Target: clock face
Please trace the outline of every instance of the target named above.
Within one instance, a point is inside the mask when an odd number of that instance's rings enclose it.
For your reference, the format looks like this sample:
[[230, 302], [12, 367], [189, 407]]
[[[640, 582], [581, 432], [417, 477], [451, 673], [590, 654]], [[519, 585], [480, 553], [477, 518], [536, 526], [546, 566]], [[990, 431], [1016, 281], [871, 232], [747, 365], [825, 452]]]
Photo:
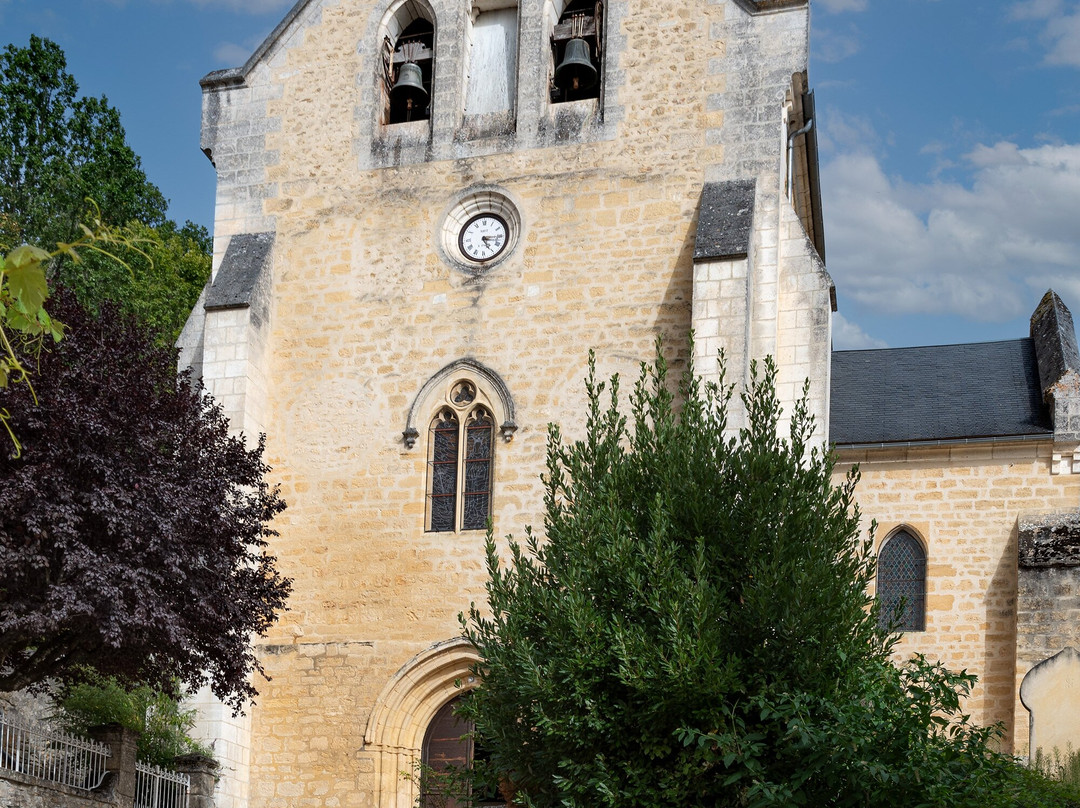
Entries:
[[504, 219], [492, 213], [484, 213], [473, 217], [462, 228], [459, 235], [459, 246], [463, 255], [470, 260], [480, 262], [490, 261], [502, 253], [508, 242], [508, 226]]

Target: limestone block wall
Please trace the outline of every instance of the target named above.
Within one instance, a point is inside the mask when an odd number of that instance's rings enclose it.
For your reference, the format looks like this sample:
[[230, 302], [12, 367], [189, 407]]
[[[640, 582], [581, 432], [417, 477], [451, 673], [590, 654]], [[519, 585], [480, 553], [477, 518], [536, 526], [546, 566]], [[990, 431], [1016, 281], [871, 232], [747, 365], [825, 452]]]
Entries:
[[250, 797], [250, 771], [251, 721], [250, 711], [242, 715], [233, 715], [232, 710], [215, 697], [208, 686], [204, 686], [185, 703], [197, 711], [193, 736], [212, 744], [214, 756], [220, 765], [214, 795], [216, 808], [247, 805]]
[[[694, 239], [702, 187], [707, 178], [757, 178], [764, 211], [753, 238], [775, 290], [770, 317], [778, 323], [784, 290], [781, 178], [785, 96], [793, 74], [806, 69], [806, 6], [750, 19], [744, 3], [679, 0], [614, 0], [606, 4], [604, 90], [600, 100], [552, 106], [546, 100], [544, 3], [530, 0], [519, 5], [518, 95], [513, 129], [495, 135], [471, 129], [461, 117], [465, 7], [436, 0], [436, 87], [432, 120], [395, 127], [378, 125], [375, 107], [376, 45], [390, 0], [300, 3], [247, 66], [205, 80], [204, 141], [218, 167], [217, 269], [236, 236], [272, 230], [265, 317], [251, 308], [207, 310], [202, 323], [202, 368], [244, 426], [268, 432], [268, 458], [289, 509], [276, 520], [272, 550], [295, 585], [289, 610], [259, 648], [270, 682], [260, 682], [247, 740], [237, 731], [234, 806], [411, 805], [397, 784], [395, 766], [418, 755], [425, 713], [453, 687], [453, 678], [385, 720], [410, 726], [397, 747], [365, 734], [385, 689], [415, 657], [459, 635], [458, 613], [484, 598], [484, 531], [429, 532], [425, 528], [429, 412], [415, 414], [416, 445], [403, 439], [410, 411], [428, 381], [451, 363], [467, 360], [499, 377], [513, 401], [517, 431], [496, 441], [492, 498], [495, 536], [521, 535], [527, 523], [542, 529], [542, 486], [547, 424], [557, 420], [569, 439], [583, 437], [586, 351], [596, 349], [598, 375], [624, 374], [624, 393], [661, 334], [674, 374], [684, 365], [694, 313]], [[497, 193], [520, 223], [515, 247], [491, 267], [472, 267], [452, 259], [444, 233], [448, 215], [470, 198]], [[737, 43], [741, 59], [759, 62], [751, 74], [724, 58]], [[723, 110], [716, 99], [736, 87]]]
[[[754, 320], [761, 340], [754, 343], [754, 355], [759, 358], [770, 353], [776, 358], [778, 368], [777, 391], [782, 402], [795, 402], [802, 394], [804, 382], [810, 381], [808, 396], [809, 411], [816, 423], [815, 435], [819, 441], [826, 441], [829, 433], [828, 421], [832, 340], [831, 335], [831, 313], [833, 309], [833, 284], [789, 201], [785, 197], [778, 209], [779, 226], [773, 231], [776, 235], [779, 270], [777, 283], [759, 288], [759, 319]], [[791, 413], [789, 405], [783, 418], [786, 425]]]
[[57, 784], [45, 784], [36, 779], [0, 769], [0, 804], [8, 808], [115, 808], [118, 804], [114, 794], [110, 792], [90, 792], [79, 791]]
[[980, 679], [967, 706], [975, 720], [987, 724], [1002, 721], [1007, 728], [1006, 748], [1022, 751], [1026, 744], [1026, 718], [1021, 720], [1018, 692], [1022, 663], [1017, 661], [1017, 519], [1022, 514], [1072, 506], [1080, 493], [1078, 476], [1051, 476], [1052, 440], [928, 447], [903, 447], [842, 452], [838, 474], [857, 462], [863, 478], [855, 491], [867, 529], [872, 519], [878, 520], [876, 547], [896, 528], [903, 525], [924, 544], [927, 556], [927, 608], [925, 632], [906, 632], [897, 649], [899, 657], [918, 652], [957, 670], [966, 668]]
[[[710, 181], [756, 178], [753, 229], [746, 263], [723, 268], [701, 268], [702, 277], [723, 276], [719, 299], [703, 301], [704, 319], [695, 318], [695, 328], [707, 341], [698, 348], [705, 373], [709, 372], [717, 344], [725, 347], [729, 360], [728, 382], [746, 383], [750, 361], [772, 356], [779, 366], [779, 393], [788, 406], [800, 396], [804, 380], [811, 379], [811, 410], [818, 422], [820, 439], [827, 437], [832, 282], [810, 242], [785, 189], [787, 154], [787, 117], [793, 76], [801, 75], [808, 53], [809, 17], [800, 11], [755, 15], [744, 14], [734, 5], [709, 33], [717, 45], [709, 62], [709, 74], [723, 79], [707, 99], [707, 142], [723, 145], [725, 160], [707, 167], [706, 178]], [[732, 427], [742, 422], [741, 406], [735, 401]], [[745, 289], [734, 290], [736, 278]], [[706, 313], [716, 309], [716, 320]]]
[[[746, 348], [750, 323], [748, 312], [749, 281], [749, 257], [742, 257], [729, 260], [696, 261], [694, 265], [693, 310], [693, 321], [695, 336], [695, 371], [704, 378], [716, 381], [719, 377], [718, 361], [722, 350], [725, 358], [725, 384], [744, 384], [748, 373]], [[745, 425], [742, 407], [734, 408], [729, 414], [729, 428], [736, 430]]]
[[[1073, 508], [1066, 512], [1024, 514], [1019, 521], [1017, 636], [1017, 682], [1025, 703], [1016, 705], [1016, 752], [1023, 755], [1032, 752], [1031, 745], [1036, 744], [1049, 754], [1057, 747], [1063, 755], [1071, 744], [1075, 749], [1080, 741], [1080, 729], [1076, 711], [1067, 709], [1080, 703], [1080, 680], [1076, 655], [1080, 650], [1080, 512]], [[1032, 674], [1037, 667], [1043, 673], [1039, 683]]]

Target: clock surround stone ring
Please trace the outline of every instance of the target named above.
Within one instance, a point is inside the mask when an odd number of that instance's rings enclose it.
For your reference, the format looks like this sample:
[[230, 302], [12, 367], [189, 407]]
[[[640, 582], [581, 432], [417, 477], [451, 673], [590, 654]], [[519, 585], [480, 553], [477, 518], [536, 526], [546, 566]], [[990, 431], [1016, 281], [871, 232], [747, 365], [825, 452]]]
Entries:
[[492, 188], [467, 194], [452, 205], [443, 218], [438, 239], [442, 254], [456, 268], [474, 274], [486, 271], [512, 254], [518, 241], [521, 230], [521, 217], [517, 207], [506, 194]]

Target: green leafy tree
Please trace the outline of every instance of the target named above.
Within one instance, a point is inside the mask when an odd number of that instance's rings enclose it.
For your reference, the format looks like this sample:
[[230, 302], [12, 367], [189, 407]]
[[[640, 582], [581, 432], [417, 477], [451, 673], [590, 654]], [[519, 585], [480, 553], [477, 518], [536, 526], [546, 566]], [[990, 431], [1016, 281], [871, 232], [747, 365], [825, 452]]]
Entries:
[[170, 221], [153, 228], [138, 222], [130, 222], [122, 231], [128, 243], [112, 245], [107, 253], [86, 253], [79, 262], [69, 261], [64, 263], [58, 274], [61, 283], [73, 290], [83, 305], [96, 312], [108, 301], [117, 301], [125, 312], [133, 315], [153, 331], [159, 344], [170, 347], [174, 344], [210, 275], [211, 263], [211, 240], [205, 228], [188, 222], [180, 228]]
[[787, 436], [782, 436], [771, 361], [743, 396], [748, 425], [734, 438], [725, 435], [729, 391], [685, 374], [673, 394], [662, 358], [636, 383], [628, 420], [618, 406], [618, 378], [611, 380], [609, 404], [601, 401], [605, 386], [589, 374], [586, 438], [568, 444], [550, 427], [543, 538], [527, 529], [524, 544], [512, 540], [506, 566], [488, 536], [488, 610], [472, 607], [464, 628], [484, 661], [476, 668], [482, 684], [462, 706], [491, 758], [473, 776], [510, 785], [516, 803], [543, 808], [669, 806], [986, 806], [1014, 804], [1023, 788], [1017, 766], [992, 750], [998, 731], [975, 726], [960, 709], [974, 679], [919, 659], [898, 667], [889, 662], [893, 639], [881, 629], [867, 587], [873, 573], [870, 539], [860, 535], [854, 471], [834, 487], [832, 458], [816, 445], [805, 399], [794, 406]]
[[134, 219], [153, 228], [164, 223], [167, 204], [159, 189], [147, 180], [139, 158], [127, 143], [119, 112], [104, 98], [79, 97], [77, 81], [67, 72], [64, 51], [53, 42], [33, 35], [25, 48], [8, 45], [0, 56], [0, 216], [4, 216], [16, 235], [7, 248], [26, 241], [51, 250], [57, 243], [73, 241], [80, 233], [79, 224], [87, 218], [87, 198], [93, 198], [104, 213], [105, 224], [122, 225]]
[[[51, 253], [43, 262], [50, 281], [61, 283], [74, 290], [83, 304], [96, 312], [105, 300], [113, 300], [156, 331], [159, 343], [172, 345], [211, 272], [211, 242], [205, 228], [188, 222], [181, 228], [165, 217], [167, 201], [142, 171], [140, 159], [127, 143], [119, 112], [104, 98], [80, 97], [75, 79], [67, 72], [65, 54], [53, 41], [33, 36], [25, 49], [9, 44], [0, 55], [0, 253], [27, 242]], [[84, 237], [83, 222], [92, 222], [94, 232], [111, 231], [120, 237], [104, 251], [83, 251], [77, 261], [63, 245]]]
[[127, 689], [114, 678], [89, 674], [89, 681], [66, 686], [57, 693], [52, 722], [64, 731], [86, 736], [89, 728], [100, 724], [118, 723], [139, 733], [138, 757], [141, 761], [169, 768], [177, 756], [195, 753], [213, 757], [212, 750], [191, 737], [195, 724], [195, 710], [184, 708], [177, 699], [159, 689], [144, 685]]

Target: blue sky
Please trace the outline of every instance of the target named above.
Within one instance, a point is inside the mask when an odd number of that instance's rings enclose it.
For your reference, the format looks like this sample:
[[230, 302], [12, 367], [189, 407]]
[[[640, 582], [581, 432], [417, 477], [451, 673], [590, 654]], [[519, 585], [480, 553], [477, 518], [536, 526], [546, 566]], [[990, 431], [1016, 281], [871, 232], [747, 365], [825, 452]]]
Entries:
[[[1027, 319], [1045, 290], [1053, 286], [1080, 317], [1080, 0], [812, 0], [812, 57], [809, 77], [817, 98], [828, 265], [837, 286], [840, 310], [835, 322], [835, 347], [879, 347], [1005, 339], [1027, 335]], [[84, 95], [105, 95], [120, 111], [131, 142], [149, 176], [171, 200], [171, 216], [212, 225], [214, 171], [198, 149], [201, 95], [197, 80], [209, 70], [240, 65], [286, 12], [292, 0], [0, 0], [0, 43], [26, 44], [32, 32], [59, 42]]]

